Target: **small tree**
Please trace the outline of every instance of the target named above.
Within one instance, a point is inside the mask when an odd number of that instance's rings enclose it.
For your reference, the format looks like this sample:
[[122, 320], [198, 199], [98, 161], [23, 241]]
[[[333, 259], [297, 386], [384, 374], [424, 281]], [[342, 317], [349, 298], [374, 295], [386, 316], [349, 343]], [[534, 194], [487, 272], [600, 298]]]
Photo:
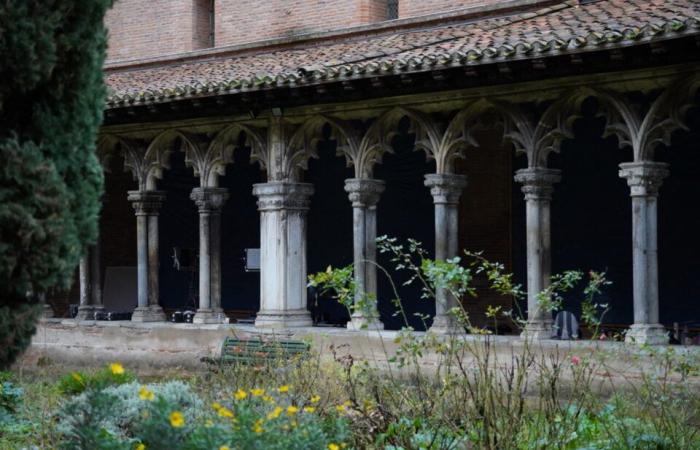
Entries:
[[87, 245], [96, 238], [99, 200], [103, 184], [102, 172], [95, 154], [96, 134], [102, 119], [105, 93], [101, 67], [104, 59], [106, 40], [103, 17], [112, 0], [5, 0], [0, 3], [0, 147], [0, 370], [9, 366], [29, 344], [41, 307], [38, 297], [53, 287], [68, 287], [77, 264]]

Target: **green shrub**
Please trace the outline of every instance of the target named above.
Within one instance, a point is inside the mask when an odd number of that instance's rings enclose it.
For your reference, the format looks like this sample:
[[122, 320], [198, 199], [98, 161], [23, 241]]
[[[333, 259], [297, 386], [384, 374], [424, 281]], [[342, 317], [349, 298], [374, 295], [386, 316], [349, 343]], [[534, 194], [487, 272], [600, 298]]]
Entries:
[[102, 189], [102, 172], [95, 154], [96, 135], [101, 122], [105, 93], [101, 70], [107, 41], [102, 19], [112, 0], [7, 0], [0, 3], [0, 107], [0, 248], [0, 370], [9, 366], [28, 345], [41, 310], [39, 298], [51, 289], [69, 286], [75, 268], [86, 247], [96, 237], [99, 199]]
[[104, 389], [109, 386], [125, 384], [131, 382], [135, 379], [134, 375], [123, 368], [121, 364], [117, 363], [112, 363], [106, 367], [98, 370], [90, 375], [79, 371], [75, 371], [60, 378], [57, 386], [60, 393], [72, 395], [79, 394], [89, 389], [96, 390]]
[[15, 417], [18, 408], [22, 401], [23, 395], [24, 393], [22, 388], [16, 386], [12, 383], [8, 381], [0, 382], [0, 426], [6, 426], [15, 421]]
[[150, 450], [205, 449], [322, 449], [346, 446], [350, 436], [346, 421], [341, 412], [324, 416], [318, 414], [315, 405], [318, 399], [310, 398], [301, 404], [286, 392], [278, 392], [274, 395], [265, 394], [261, 388], [249, 392], [240, 390], [229, 398], [206, 407], [186, 383], [173, 381], [162, 384], [141, 385], [135, 382], [101, 389], [90, 389], [64, 403], [57, 415], [63, 447], [72, 449], [105, 448], [113, 449], [142, 447]]

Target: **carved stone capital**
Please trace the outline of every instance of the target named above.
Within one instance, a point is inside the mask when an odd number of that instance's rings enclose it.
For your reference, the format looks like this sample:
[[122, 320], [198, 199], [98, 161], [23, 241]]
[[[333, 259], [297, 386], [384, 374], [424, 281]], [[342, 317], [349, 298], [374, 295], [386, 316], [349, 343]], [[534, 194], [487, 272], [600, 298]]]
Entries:
[[351, 178], [345, 180], [345, 190], [348, 194], [353, 207], [363, 208], [371, 208], [376, 206], [379, 201], [381, 195], [385, 189], [385, 184], [383, 181], [374, 179]]
[[166, 197], [166, 193], [162, 191], [140, 191], [128, 191], [128, 200], [130, 201], [137, 215], [157, 215]]
[[289, 210], [300, 210], [304, 211], [309, 210], [310, 198], [314, 191], [313, 185], [306, 183], [282, 182], [267, 182], [253, 185], [253, 194], [258, 197], [258, 211]]
[[216, 213], [220, 212], [225, 202], [229, 196], [226, 188], [199, 187], [192, 190], [190, 197], [198, 207], [199, 213], [210, 213], [214, 212]]
[[648, 196], [657, 196], [660, 187], [663, 181], [669, 174], [668, 164], [659, 162], [644, 161], [640, 162], [633, 162], [620, 164], [619, 176], [626, 179], [631, 191], [631, 197]]
[[561, 180], [561, 171], [557, 169], [552, 169], [536, 167], [516, 170], [515, 181], [522, 184], [522, 191], [525, 195], [525, 200], [551, 200], [553, 189], [553, 185]]
[[433, 196], [434, 203], [439, 204], [451, 204], [455, 205], [459, 204], [459, 200], [462, 192], [467, 185], [467, 177], [463, 175], [451, 174], [426, 174], [424, 184], [425, 186], [430, 188], [431, 195]]

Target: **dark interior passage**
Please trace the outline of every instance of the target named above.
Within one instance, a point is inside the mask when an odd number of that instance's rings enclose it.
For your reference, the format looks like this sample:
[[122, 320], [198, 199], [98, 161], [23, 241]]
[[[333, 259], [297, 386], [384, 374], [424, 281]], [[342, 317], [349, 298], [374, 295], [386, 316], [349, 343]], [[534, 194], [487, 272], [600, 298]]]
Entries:
[[[353, 223], [352, 208], [347, 194], [344, 190], [344, 180], [354, 176], [353, 168], [347, 166], [345, 158], [336, 155], [336, 142], [326, 139], [319, 142], [317, 150], [319, 158], [312, 158], [309, 162], [309, 167], [304, 176], [305, 182], [314, 184], [314, 192], [308, 214], [307, 231], [307, 270], [310, 275], [325, 270], [329, 265], [333, 267], [344, 267], [353, 263]], [[308, 301], [316, 320], [328, 324], [345, 324], [349, 318], [349, 310], [331, 296], [310, 290]], [[326, 138], [330, 130], [325, 130]]]
[[[185, 156], [183, 152], [175, 151], [170, 155], [170, 169], [163, 172], [163, 178], [158, 181], [158, 189], [166, 192], [166, 199], [160, 211], [159, 220], [160, 280], [160, 304], [166, 309], [187, 309], [196, 310], [198, 294], [197, 259], [199, 236], [197, 207], [190, 198], [191, 190], [200, 185], [191, 168], [185, 166]], [[176, 247], [181, 253], [181, 267], [178, 271], [174, 265], [173, 253]]]
[[[393, 153], [385, 154], [382, 163], [375, 168], [375, 177], [385, 181], [386, 188], [378, 205], [378, 236], [386, 235], [397, 239], [399, 243], [406, 244], [408, 239], [417, 239], [430, 256], [434, 258], [434, 210], [432, 198], [428, 188], [424, 186], [424, 174], [435, 173], [435, 165], [433, 161], [426, 161], [426, 154], [421, 151], [414, 151], [414, 136], [407, 134], [405, 124], [402, 124], [403, 133], [397, 135], [393, 143]], [[390, 262], [389, 255], [378, 253], [378, 263], [387, 269], [393, 278], [405, 315], [399, 314], [392, 301], [396, 298], [391, 284], [385, 275], [379, 270], [378, 277], [378, 307], [381, 319], [387, 329], [397, 329], [407, 324], [418, 330], [424, 329], [432, 323], [432, 319], [424, 321], [422, 316], [433, 316], [435, 311], [434, 301], [421, 298], [421, 286], [418, 281], [410, 285], [404, 285], [411, 275], [408, 271], [395, 271], [395, 263]]]
[[656, 155], [657, 160], [669, 163], [670, 176], [664, 181], [659, 193], [659, 285], [660, 319], [666, 326], [678, 322], [680, 326], [700, 327], [700, 257], [700, 210], [697, 206], [700, 196], [700, 108], [693, 108], [686, 117], [690, 129], [675, 132], [669, 147], [660, 146]]
[[[587, 280], [589, 270], [604, 272], [612, 284], [605, 287], [598, 301], [610, 306], [603, 319], [607, 323], [624, 324], [632, 321], [632, 293], [631, 204], [627, 182], [618, 175], [620, 163], [632, 161], [631, 149], [619, 149], [617, 137], [603, 137], [604, 119], [596, 116], [596, 104], [592, 99], [583, 104], [583, 117], [574, 123], [574, 139], [566, 140], [561, 144], [561, 153], [550, 156], [550, 167], [562, 169], [562, 181], [554, 186], [551, 226], [552, 232], [552, 273], [556, 274], [568, 270], [582, 270]], [[580, 306], [583, 299], [582, 287], [565, 295], [564, 308], [580, 317]]]
[[234, 163], [227, 166], [225, 176], [219, 178], [220, 187], [228, 189], [229, 197], [222, 209], [221, 234], [222, 306], [224, 310], [237, 317], [245, 317], [255, 313], [259, 309], [260, 295], [260, 275], [258, 271], [245, 271], [245, 248], [260, 248], [260, 221], [257, 209], [257, 198], [252, 194], [253, 184], [264, 182], [265, 176], [257, 163], [250, 164], [250, 148], [238, 148], [234, 154]]

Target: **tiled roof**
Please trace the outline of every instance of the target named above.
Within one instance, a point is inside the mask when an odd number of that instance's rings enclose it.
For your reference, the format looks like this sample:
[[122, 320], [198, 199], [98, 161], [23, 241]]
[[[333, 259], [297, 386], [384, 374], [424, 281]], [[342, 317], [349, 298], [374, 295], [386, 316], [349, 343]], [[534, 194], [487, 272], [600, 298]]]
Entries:
[[489, 63], [514, 59], [535, 58], [571, 52], [593, 51], [602, 48], [633, 45], [644, 42], [700, 33], [700, 0], [607, 0], [581, 5], [575, 0], [569, 0], [536, 10], [501, 17], [477, 19], [419, 30], [405, 30], [375, 36], [317, 43], [301, 48], [276, 49], [234, 56], [229, 55], [198, 61], [135, 69], [107, 69], [106, 81], [110, 89], [107, 107], [114, 108], [132, 105], [166, 102], [182, 98], [298, 86], [310, 84]]

